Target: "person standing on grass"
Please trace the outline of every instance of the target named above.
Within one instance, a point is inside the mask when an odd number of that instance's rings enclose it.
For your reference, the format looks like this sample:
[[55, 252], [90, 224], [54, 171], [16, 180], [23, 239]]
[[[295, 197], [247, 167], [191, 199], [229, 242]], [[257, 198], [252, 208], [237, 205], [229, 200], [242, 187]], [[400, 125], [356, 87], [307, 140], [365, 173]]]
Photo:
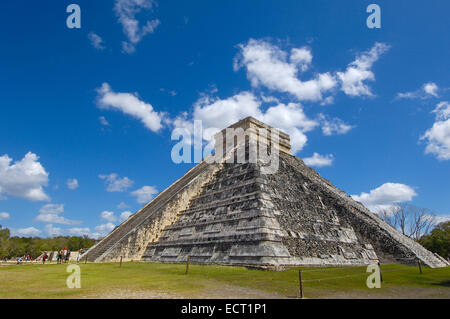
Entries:
[[81, 258], [82, 250], [80, 249], [78, 253], [78, 255], [76, 260], [76, 264], [78, 264]]
[[43, 262], [44, 265], [46, 261], [46, 260], [48, 257], [47, 253], [45, 251], [44, 254], [42, 258]]

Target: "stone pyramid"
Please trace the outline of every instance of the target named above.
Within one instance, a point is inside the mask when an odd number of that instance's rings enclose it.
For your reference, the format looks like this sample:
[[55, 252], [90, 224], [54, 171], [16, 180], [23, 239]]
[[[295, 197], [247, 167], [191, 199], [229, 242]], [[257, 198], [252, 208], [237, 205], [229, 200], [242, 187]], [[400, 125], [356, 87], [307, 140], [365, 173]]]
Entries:
[[[443, 258], [430, 252], [411, 239], [401, 234], [306, 165], [300, 158], [290, 155], [289, 136], [249, 116], [216, 135], [214, 162], [209, 158], [205, 159], [114, 230], [86, 253], [88, 260], [99, 262], [125, 260], [140, 260], [152, 262], [185, 263], [188, 255], [192, 263], [207, 264], [238, 265], [263, 268], [277, 268], [300, 265], [362, 265], [383, 262], [413, 264], [418, 260], [431, 267], [442, 267], [450, 265]], [[263, 151], [277, 156], [277, 166], [274, 172], [267, 173], [268, 163], [257, 158], [252, 160], [250, 155], [255, 146], [259, 153]], [[227, 135], [228, 129], [242, 129], [235, 135]]]

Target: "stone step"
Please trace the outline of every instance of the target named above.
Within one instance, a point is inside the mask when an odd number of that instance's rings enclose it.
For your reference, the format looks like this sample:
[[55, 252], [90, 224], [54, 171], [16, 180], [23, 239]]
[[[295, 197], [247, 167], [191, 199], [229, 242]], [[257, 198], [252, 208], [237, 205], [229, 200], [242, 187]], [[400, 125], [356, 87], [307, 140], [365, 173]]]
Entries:
[[244, 187], [250, 185], [263, 183], [262, 179], [258, 177], [252, 177], [254, 178], [237, 183], [233, 184], [230, 186], [226, 187], [216, 190], [206, 190], [198, 195], [192, 197], [191, 202], [208, 197], [209, 196], [220, 194], [238, 189], [239, 188]]
[[182, 214], [192, 214], [196, 212], [227, 206], [249, 201], [253, 201], [257, 202], [260, 199], [262, 199], [261, 193], [259, 190], [254, 192], [243, 195], [239, 195], [222, 200], [218, 200], [208, 203], [203, 204], [189, 208], [180, 212]]
[[[249, 212], [242, 213], [242, 212], [237, 213], [227, 214], [225, 218], [214, 219], [210, 217], [204, 220], [203, 222], [201, 218], [198, 218], [195, 220], [188, 219], [185, 224], [181, 218], [176, 222], [178, 223], [172, 225], [165, 228], [165, 230], [175, 230], [187, 227], [202, 226], [223, 223], [230, 223], [234, 221], [244, 220], [246, 219], [263, 217], [266, 218], [276, 218], [270, 212], [263, 209], [258, 210], [253, 210]], [[209, 213], [204, 215], [209, 216]]]

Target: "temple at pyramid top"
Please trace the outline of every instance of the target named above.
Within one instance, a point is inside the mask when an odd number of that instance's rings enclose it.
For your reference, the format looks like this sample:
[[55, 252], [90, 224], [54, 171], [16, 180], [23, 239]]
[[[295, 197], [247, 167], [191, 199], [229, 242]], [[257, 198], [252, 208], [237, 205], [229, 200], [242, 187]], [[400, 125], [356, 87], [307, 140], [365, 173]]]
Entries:
[[[222, 146], [225, 153], [226, 146], [231, 144], [235, 146], [236, 142], [241, 136], [243, 134], [249, 138], [254, 140], [260, 143], [264, 142], [270, 146], [276, 142], [280, 151], [290, 154], [291, 147], [289, 135], [254, 118], [249, 116], [231, 125], [215, 135], [216, 142], [215, 147], [216, 150]], [[227, 138], [227, 130], [231, 130], [235, 130], [235, 134], [231, 135], [233, 139], [229, 140]], [[273, 136], [277, 136], [277, 141], [272, 141]], [[262, 138], [261, 134], [266, 134]]]
[[[380, 262], [415, 264], [418, 260], [431, 267], [444, 267], [450, 265], [445, 259], [427, 250], [412, 239], [403, 235], [305, 164], [301, 159], [290, 154], [290, 139], [288, 135], [251, 117], [247, 117], [216, 134], [215, 139], [216, 152], [237, 146], [244, 142], [246, 147], [256, 141], [260, 146], [268, 146], [271, 154], [276, 153], [279, 164], [276, 171], [270, 174], [264, 173], [265, 163], [260, 161], [229, 162], [224, 159], [213, 162], [203, 160], [120, 225], [88, 251], [83, 257], [95, 262], [127, 260], [139, 260], [154, 262], [184, 263], [189, 256], [192, 263], [207, 264], [236, 265], [277, 269], [290, 266], [365, 265]], [[280, 152], [272, 152], [274, 146]]]

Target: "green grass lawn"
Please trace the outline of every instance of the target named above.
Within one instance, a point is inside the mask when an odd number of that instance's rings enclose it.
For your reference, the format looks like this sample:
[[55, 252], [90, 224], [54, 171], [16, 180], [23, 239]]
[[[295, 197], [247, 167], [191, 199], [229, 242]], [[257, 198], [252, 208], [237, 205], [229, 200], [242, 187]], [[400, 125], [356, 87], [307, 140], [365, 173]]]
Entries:
[[[185, 276], [185, 265], [144, 263], [140, 262], [123, 263], [121, 269], [118, 263], [93, 264], [95, 263], [80, 264], [81, 272], [81, 289], [69, 289], [66, 285], [66, 279], [70, 274], [66, 272], [66, 265], [47, 264], [49, 265], [31, 264], [0, 266], [0, 298], [105, 298], [117, 296], [108, 294], [108, 292], [121, 291], [125, 294], [119, 297], [136, 297], [136, 294], [126, 295], [130, 292], [136, 292], [144, 297], [169, 298], [234, 298], [241, 297], [272, 298], [297, 297], [299, 288], [298, 277], [298, 267], [284, 271], [274, 271], [254, 270], [237, 267], [190, 265], [189, 274]], [[308, 298], [450, 298], [450, 267], [437, 269], [423, 268], [423, 275], [419, 274], [418, 267], [394, 265], [382, 265], [383, 284], [380, 289], [369, 289], [366, 285], [367, 276], [366, 267], [351, 267], [342, 269], [332, 268], [303, 268], [304, 294]], [[153, 294], [144, 294], [149, 291]]]

